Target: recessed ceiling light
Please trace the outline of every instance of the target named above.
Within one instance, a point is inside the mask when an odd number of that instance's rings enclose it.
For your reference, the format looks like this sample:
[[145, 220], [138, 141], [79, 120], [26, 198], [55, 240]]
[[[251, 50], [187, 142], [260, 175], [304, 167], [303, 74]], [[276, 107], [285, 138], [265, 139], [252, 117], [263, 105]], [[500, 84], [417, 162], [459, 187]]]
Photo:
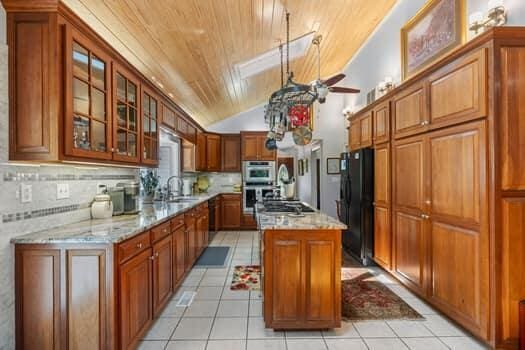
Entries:
[[[242, 80], [243, 79], [253, 76], [276, 66], [280, 65], [281, 61], [279, 47], [272, 49], [249, 60], [236, 64], [235, 66]], [[289, 42], [289, 48], [290, 51], [289, 56], [290, 61], [305, 55], [316, 32], [310, 32]], [[283, 46], [283, 55], [285, 61], [286, 59], [286, 45]]]

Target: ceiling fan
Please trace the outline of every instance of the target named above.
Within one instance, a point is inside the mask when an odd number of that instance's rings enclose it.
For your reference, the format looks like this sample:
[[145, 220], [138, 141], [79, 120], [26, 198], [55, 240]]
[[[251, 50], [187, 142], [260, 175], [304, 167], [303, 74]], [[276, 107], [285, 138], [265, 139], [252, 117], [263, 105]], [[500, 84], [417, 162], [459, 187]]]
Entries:
[[341, 73], [335, 75], [325, 80], [321, 80], [320, 75], [320, 44], [322, 39], [322, 35], [318, 35], [313, 38], [312, 42], [317, 48], [318, 78], [311, 84], [312, 90], [316, 93], [318, 102], [320, 103], [324, 103], [329, 92], [336, 93], [358, 93], [361, 91], [359, 89], [344, 87], [336, 86], [332, 86], [345, 78], [345, 74]]

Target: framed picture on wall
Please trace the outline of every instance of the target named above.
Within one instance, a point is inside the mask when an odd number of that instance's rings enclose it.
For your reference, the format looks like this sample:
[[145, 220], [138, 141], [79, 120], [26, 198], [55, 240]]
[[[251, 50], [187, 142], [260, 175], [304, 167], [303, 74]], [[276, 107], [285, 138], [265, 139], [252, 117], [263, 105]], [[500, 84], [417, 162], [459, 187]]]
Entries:
[[466, 30], [465, 29], [465, 0], [429, 0], [419, 12], [401, 28], [401, 43], [402, 79], [404, 80], [422, 70], [448, 52], [465, 41]]
[[330, 175], [335, 175], [340, 174], [340, 158], [327, 158], [327, 174]]

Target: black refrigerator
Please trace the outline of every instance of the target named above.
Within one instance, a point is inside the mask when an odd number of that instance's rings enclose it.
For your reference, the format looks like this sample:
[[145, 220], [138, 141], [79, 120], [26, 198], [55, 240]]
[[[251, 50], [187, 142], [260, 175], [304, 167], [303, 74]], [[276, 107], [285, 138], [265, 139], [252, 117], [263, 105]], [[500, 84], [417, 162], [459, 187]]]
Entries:
[[374, 154], [372, 148], [366, 148], [348, 153], [342, 153], [340, 158], [341, 168], [340, 211], [342, 221], [348, 226], [347, 230], [343, 231], [343, 247], [348, 253], [362, 264], [366, 266], [374, 264], [372, 259], [374, 242], [373, 241], [374, 224], [373, 205], [374, 197], [373, 193], [374, 183], [374, 172], [373, 168], [374, 164]]

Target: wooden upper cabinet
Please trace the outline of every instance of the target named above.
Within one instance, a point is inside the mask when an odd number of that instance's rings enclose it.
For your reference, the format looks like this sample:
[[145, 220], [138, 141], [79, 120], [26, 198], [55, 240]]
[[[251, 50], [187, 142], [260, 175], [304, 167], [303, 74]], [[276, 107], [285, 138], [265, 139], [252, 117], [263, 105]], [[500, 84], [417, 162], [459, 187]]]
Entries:
[[392, 103], [393, 121], [393, 130], [395, 138], [407, 136], [426, 131], [429, 123], [427, 103], [426, 90], [425, 84], [421, 82], [405, 89], [393, 97]]
[[222, 171], [227, 172], [241, 172], [241, 146], [240, 135], [221, 135], [221, 151]]
[[349, 150], [352, 151], [359, 149], [361, 146], [361, 133], [360, 118], [355, 118], [350, 121], [349, 134]]
[[390, 141], [390, 101], [385, 102], [380, 104], [373, 109], [373, 140], [374, 144], [378, 144]]
[[374, 152], [374, 201], [376, 205], [388, 206], [390, 203], [390, 144], [384, 144], [386, 145], [376, 146]]
[[276, 151], [274, 150], [270, 150], [266, 148], [266, 132], [262, 132], [263, 135], [259, 135], [258, 138], [259, 158], [259, 160], [275, 161], [276, 159]]
[[241, 144], [242, 160], [259, 160], [276, 161], [276, 150], [268, 150], [265, 145], [267, 132], [241, 132]]
[[258, 137], [255, 135], [245, 135], [241, 134], [242, 146], [242, 159], [245, 160], [258, 160]]
[[373, 130], [373, 126], [372, 111], [370, 111], [364, 115], [360, 118], [360, 148], [364, 148], [372, 146]]
[[65, 154], [74, 157], [109, 160], [113, 157], [112, 148], [111, 77], [111, 68], [109, 56], [79, 32], [71, 27], [67, 27], [66, 36], [66, 66], [65, 93], [66, 97], [64, 123], [65, 140], [64, 145]]
[[205, 133], [199, 131], [196, 136], [195, 153], [195, 170], [200, 171], [207, 171], [207, 141]]
[[63, 100], [60, 93], [61, 81], [58, 77], [62, 74], [62, 68], [57, 59], [60, 45], [63, 41], [58, 29], [56, 17], [48, 13], [34, 14], [17, 13], [7, 15], [7, 35], [9, 55], [9, 135], [10, 139], [9, 148], [9, 159], [14, 160], [56, 160], [60, 157], [59, 152], [59, 141], [61, 137], [58, 126]]
[[177, 124], [178, 120], [177, 113], [171, 108], [164, 103], [161, 103], [162, 109], [162, 113], [161, 111], [162, 116], [161, 121], [162, 124], [167, 126], [176, 132], [177, 128]]
[[220, 135], [210, 134], [206, 134], [206, 153], [207, 157], [206, 164], [206, 169], [209, 171], [221, 171], [221, 139]]
[[138, 163], [140, 158], [139, 148], [140, 140], [140, 87], [139, 80], [129, 71], [113, 62], [113, 146], [113, 159], [128, 162]]
[[455, 124], [477, 118], [487, 116], [487, 108], [488, 104], [487, 97], [487, 49], [483, 48], [469, 55], [452, 62], [439, 70], [428, 78], [430, 102], [430, 128], [436, 128], [441, 127], [446, 125]]
[[141, 132], [142, 156], [141, 161], [145, 164], [154, 165], [158, 164], [159, 132], [159, 126], [158, 121], [160, 104], [157, 95], [152, 90], [145, 86], [142, 86], [142, 99], [141, 103], [142, 109], [142, 134]]

